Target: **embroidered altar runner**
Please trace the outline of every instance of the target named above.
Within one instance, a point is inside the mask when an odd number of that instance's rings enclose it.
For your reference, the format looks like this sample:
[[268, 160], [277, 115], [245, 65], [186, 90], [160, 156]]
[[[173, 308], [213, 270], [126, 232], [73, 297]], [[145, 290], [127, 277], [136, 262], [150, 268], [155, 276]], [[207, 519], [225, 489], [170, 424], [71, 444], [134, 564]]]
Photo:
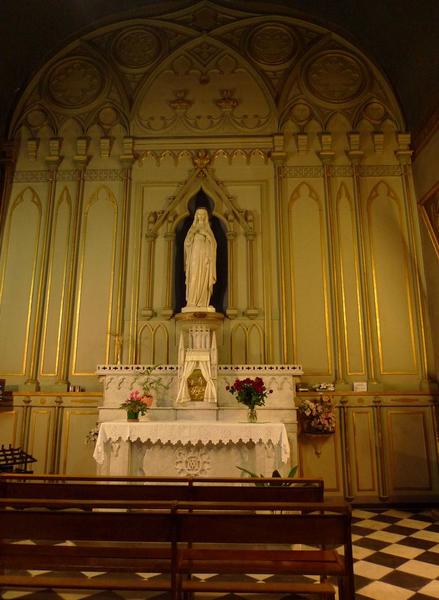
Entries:
[[99, 475], [146, 475], [213, 477], [229, 477], [238, 476], [237, 466], [270, 477], [273, 470], [278, 469], [289, 462], [290, 448], [284, 423], [252, 423], [188, 421], [168, 422], [149, 421], [132, 423], [124, 421], [102, 423], [93, 456], [98, 464]]

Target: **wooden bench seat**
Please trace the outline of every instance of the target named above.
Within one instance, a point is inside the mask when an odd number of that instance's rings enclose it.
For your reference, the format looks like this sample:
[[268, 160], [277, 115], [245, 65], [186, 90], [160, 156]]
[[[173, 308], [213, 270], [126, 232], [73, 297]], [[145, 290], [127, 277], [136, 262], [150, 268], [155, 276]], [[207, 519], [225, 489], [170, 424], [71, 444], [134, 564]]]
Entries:
[[[329, 576], [335, 577], [338, 583], [340, 600], [354, 600], [352, 547], [351, 542], [351, 513], [349, 505], [336, 505], [314, 504], [300, 505], [288, 504], [278, 506], [274, 514], [261, 511], [245, 514], [232, 506], [229, 511], [216, 512], [214, 520], [206, 509], [198, 506], [187, 512], [179, 514], [178, 527], [178, 538], [191, 543], [189, 547], [179, 549], [177, 559], [177, 583], [179, 597], [187, 592], [208, 591], [205, 582], [188, 578], [193, 573], [213, 573], [217, 575], [209, 584], [209, 591], [234, 591], [234, 582], [222, 580], [217, 576], [241, 573], [252, 573], [300, 575], [318, 575], [326, 588], [320, 591], [329, 595], [335, 591], [325, 580]], [[256, 581], [245, 583], [247, 592], [283, 592], [296, 593], [300, 584], [283, 582], [281, 586], [273, 581], [268, 588]], [[198, 545], [207, 542], [218, 546], [199, 549]], [[344, 557], [337, 550], [333, 546], [344, 546]], [[308, 593], [311, 589], [305, 584], [302, 593]], [[247, 549], [242, 546], [244, 540], [248, 545]], [[318, 546], [304, 550], [304, 547]], [[266, 549], [258, 545], [267, 545]], [[270, 545], [277, 545], [271, 550]]]
[[[150, 590], [172, 590], [173, 586], [176, 539], [175, 503], [142, 503], [142, 510], [135, 513], [113, 508], [114, 503], [96, 502], [104, 511], [79, 512], [70, 508], [71, 502], [57, 499], [58, 508], [64, 510], [48, 510], [44, 505], [44, 499], [35, 500], [32, 507], [32, 499], [13, 500], [24, 504], [19, 510], [5, 507], [8, 501], [2, 498], [0, 512], [0, 585], [8, 587], [99, 589]], [[79, 578], [65, 575], [65, 571], [100, 571], [116, 573], [129, 572], [163, 573], [159, 578], [142, 580], [138, 578], [118, 578], [110, 574], [105, 579]], [[55, 574], [36, 576], [17, 574], [17, 570], [50, 570]], [[18, 542], [32, 539], [32, 544]]]
[[[159, 501], [88, 499], [0, 498], [0, 586], [33, 588], [153, 591], [171, 591], [175, 600], [196, 591], [241, 592], [264, 592], [318, 594], [323, 598], [334, 598], [334, 586], [325, 579], [330, 576], [337, 577], [341, 600], [353, 600], [352, 553], [350, 535], [350, 507], [321, 503], [255, 502]], [[195, 573], [210, 573], [242, 575], [249, 573], [279, 574], [295, 576], [316, 575], [321, 578], [320, 583], [293, 581], [261, 583], [217, 577], [204, 583], [191, 576]], [[69, 575], [68, 571], [102, 571], [109, 574], [104, 578], [82, 578]], [[153, 578], [127, 578], [118, 574], [145, 572], [161, 574]], [[54, 575], [44, 573], [35, 577], [20, 573], [24, 570], [51, 570]], [[334, 549], [327, 548], [331, 544], [344, 545], [345, 559]], [[292, 546], [296, 544], [315, 545], [314, 549]], [[30, 539], [34, 544], [18, 543]]]

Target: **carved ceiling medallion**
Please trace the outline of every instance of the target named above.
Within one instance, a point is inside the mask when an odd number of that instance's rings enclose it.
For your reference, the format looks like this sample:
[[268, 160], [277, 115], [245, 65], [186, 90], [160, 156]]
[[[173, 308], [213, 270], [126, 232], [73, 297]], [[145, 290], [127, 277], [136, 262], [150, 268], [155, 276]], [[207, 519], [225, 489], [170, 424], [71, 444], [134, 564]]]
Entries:
[[262, 26], [256, 29], [249, 37], [248, 48], [249, 53], [254, 59], [260, 63], [273, 66], [281, 65], [292, 59], [297, 49], [297, 45], [293, 35], [289, 29], [282, 25], [274, 23]]
[[43, 110], [39, 109], [34, 109], [29, 112], [26, 116], [26, 122], [30, 128], [38, 128], [44, 125], [47, 121], [47, 114]]
[[100, 110], [98, 116], [98, 120], [100, 124], [106, 127], [110, 127], [114, 125], [118, 122], [119, 116], [117, 112], [114, 108], [109, 106], [110, 107], [105, 107]]
[[290, 108], [290, 115], [291, 119], [299, 124], [304, 124], [309, 121], [312, 115], [312, 111], [311, 107], [307, 104], [303, 102], [297, 102]]
[[137, 27], [128, 30], [117, 37], [113, 46], [113, 53], [117, 62], [119, 62], [122, 66], [135, 69], [146, 67], [156, 61], [160, 54], [161, 44], [159, 37], [153, 30], [145, 27]]
[[341, 103], [348, 102], [358, 97], [363, 90], [366, 84], [366, 77], [362, 66], [356, 59], [341, 52], [327, 52], [316, 57], [308, 65], [305, 71], [305, 81], [312, 94], [318, 98], [331, 103]]
[[48, 93], [53, 102], [62, 108], [81, 108], [88, 105], [96, 100], [104, 89], [104, 79], [102, 73], [92, 61], [86, 58], [72, 58], [56, 65], [49, 74], [48, 79]]
[[374, 101], [369, 103], [368, 103], [364, 109], [364, 116], [369, 120], [375, 123], [381, 122], [385, 115], [386, 111], [384, 106], [379, 102]]

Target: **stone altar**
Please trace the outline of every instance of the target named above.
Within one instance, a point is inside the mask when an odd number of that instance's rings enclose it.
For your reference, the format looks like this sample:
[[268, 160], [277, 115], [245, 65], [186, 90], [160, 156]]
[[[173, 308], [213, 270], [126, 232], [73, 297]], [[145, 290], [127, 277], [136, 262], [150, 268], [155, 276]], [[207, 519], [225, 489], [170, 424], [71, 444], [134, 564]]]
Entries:
[[[176, 403], [179, 381], [179, 365], [158, 365], [153, 372], [153, 376], [160, 378], [166, 387], [155, 393], [153, 404], [144, 420], [164, 422], [179, 421], [183, 423], [189, 421], [231, 423], [247, 422], [247, 408], [239, 403], [225, 388], [230, 385], [238, 378], [261, 376], [267, 387], [273, 391], [266, 400], [265, 406], [257, 409], [259, 423], [281, 423], [285, 425], [290, 448], [291, 464], [297, 464], [297, 419], [295, 407], [295, 391], [296, 383], [303, 372], [300, 365], [216, 365], [216, 402], [191, 401]], [[146, 365], [98, 365], [97, 374], [103, 383], [104, 397], [99, 413], [99, 422], [126, 420], [126, 412], [118, 407], [133, 389], [141, 389], [141, 379]], [[145, 418], [140, 417], [140, 423]]]

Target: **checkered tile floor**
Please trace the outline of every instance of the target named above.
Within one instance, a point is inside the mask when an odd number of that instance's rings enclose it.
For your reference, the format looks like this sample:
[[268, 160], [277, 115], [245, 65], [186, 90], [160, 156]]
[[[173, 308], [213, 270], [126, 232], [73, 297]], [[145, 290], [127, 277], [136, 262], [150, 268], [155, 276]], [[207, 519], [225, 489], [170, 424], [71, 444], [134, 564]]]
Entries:
[[[352, 538], [355, 563], [354, 567], [356, 583], [356, 600], [424, 600], [439, 599], [439, 516], [436, 511], [409, 512], [405, 510], [387, 509], [354, 509]], [[169, 600], [169, 595], [155, 592], [143, 593], [135, 592], [115, 593], [106, 591], [97, 593], [84, 591], [54, 592], [43, 590], [35, 592], [12, 590], [2, 591], [1, 596], [4, 600], [22, 599], [33, 600], [115, 600], [119, 599], [134, 600], [152, 599], [157, 600]], [[278, 599], [299, 600], [300, 596], [296, 596], [253, 594], [245, 594], [246, 600], [251, 596], [258, 600]], [[202, 596], [213, 600], [240, 600], [239, 595], [210, 593]], [[262, 582], [281, 578], [268, 575], [245, 575], [246, 578], [256, 578]], [[77, 577], [105, 578], [105, 573], [78, 573]], [[126, 577], [150, 577], [155, 575], [147, 574], [137, 574]], [[206, 579], [216, 576], [214, 575], [202, 575]]]

